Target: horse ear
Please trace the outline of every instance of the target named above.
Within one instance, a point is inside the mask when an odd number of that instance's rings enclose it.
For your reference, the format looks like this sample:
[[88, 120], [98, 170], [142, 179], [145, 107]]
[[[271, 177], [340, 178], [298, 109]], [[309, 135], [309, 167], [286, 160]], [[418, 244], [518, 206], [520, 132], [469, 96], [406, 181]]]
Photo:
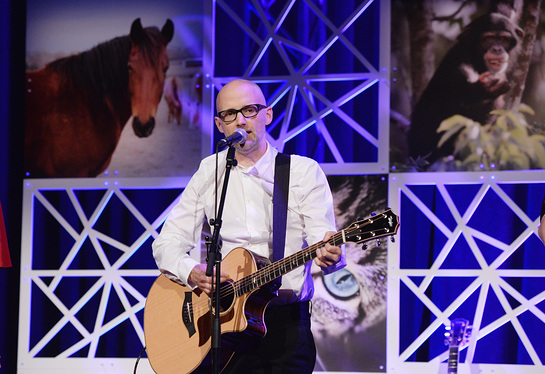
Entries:
[[161, 31], [161, 33], [165, 41], [165, 44], [167, 44], [172, 40], [174, 32], [174, 26], [173, 22], [169, 19], [167, 19], [167, 20]]
[[144, 36], [144, 33], [140, 18], [136, 18], [133, 22], [131, 26], [130, 35], [131, 40], [136, 43], [137, 43], [141, 42]]

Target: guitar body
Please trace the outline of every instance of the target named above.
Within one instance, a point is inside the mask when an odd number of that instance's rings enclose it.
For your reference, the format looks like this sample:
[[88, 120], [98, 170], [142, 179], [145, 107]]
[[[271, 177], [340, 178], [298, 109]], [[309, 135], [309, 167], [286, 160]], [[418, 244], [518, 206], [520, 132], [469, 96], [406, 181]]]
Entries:
[[[211, 325], [210, 300], [209, 296], [197, 289], [193, 292], [187, 287], [170, 280], [165, 275], [160, 275], [153, 284], [147, 298], [144, 316], [144, 328], [147, 354], [153, 370], [157, 373], [189, 373], [194, 371], [202, 364], [198, 371], [202, 370], [211, 363], [209, 352], [211, 348]], [[232, 357], [238, 339], [232, 333], [243, 332], [264, 336], [267, 331], [263, 320], [265, 309], [274, 294], [259, 289], [251, 293], [225, 299], [223, 293], [225, 287], [223, 283], [220, 318], [222, 338], [220, 350], [220, 368], [224, 367]], [[231, 276], [233, 282], [258, 271], [255, 257], [244, 248], [235, 248], [221, 262], [222, 270]], [[231, 289], [228, 284], [227, 290]]]

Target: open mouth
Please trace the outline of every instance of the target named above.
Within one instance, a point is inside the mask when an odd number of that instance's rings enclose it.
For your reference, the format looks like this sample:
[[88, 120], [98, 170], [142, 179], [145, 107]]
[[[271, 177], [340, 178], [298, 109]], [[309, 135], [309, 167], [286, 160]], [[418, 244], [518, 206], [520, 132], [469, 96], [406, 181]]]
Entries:
[[489, 59], [488, 62], [489, 68], [493, 69], [494, 70], [498, 70], [502, 68], [505, 62], [503, 59]]

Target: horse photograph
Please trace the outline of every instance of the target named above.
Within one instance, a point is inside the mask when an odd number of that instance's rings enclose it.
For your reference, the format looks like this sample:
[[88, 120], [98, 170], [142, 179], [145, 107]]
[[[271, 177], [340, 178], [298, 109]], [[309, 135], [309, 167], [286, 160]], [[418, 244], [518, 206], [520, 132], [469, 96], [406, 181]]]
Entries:
[[163, 90], [166, 72], [169, 65], [166, 47], [173, 37], [174, 27], [171, 20], [167, 20], [161, 31], [155, 27], [143, 28], [139, 18], [132, 22], [129, 36], [118, 37], [79, 54], [59, 59], [50, 63], [44, 69], [26, 73], [25, 161], [25, 169], [30, 177], [93, 177], [106, 170], [125, 124], [131, 117], [134, 133], [140, 137], [148, 137], [155, 127], [155, 115]]
[[[38, 0], [30, 0], [28, 4], [29, 14], [27, 37], [24, 156], [25, 176], [31, 178], [106, 177], [113, 174], [123, 176], [156, 176], [179, 175], [192, 172], [201, 155], [201, 126], [196, 127], [188, 133], [186, 125], [169, 127], [167, 119], [172, 96], [169, 88], [174, 80], [188, 74], [184, 68], [186, 59], [196, 60], [200, 51], [188, 53], [186, 44], [195, 43], [188, 35], [199, 33], [203, 6], [182, 4], [174, 0], [162, 0], [155, 4], [132, 4], [99, 0], [74, 3], [66, 0], [58, 0], [46, 7]], [[177, 151], [181, 142], [189, 139], [193, 145], [191, 156], [172, 164], [172, 153]], [[192, 39], [202, 38], [198, 35]]]

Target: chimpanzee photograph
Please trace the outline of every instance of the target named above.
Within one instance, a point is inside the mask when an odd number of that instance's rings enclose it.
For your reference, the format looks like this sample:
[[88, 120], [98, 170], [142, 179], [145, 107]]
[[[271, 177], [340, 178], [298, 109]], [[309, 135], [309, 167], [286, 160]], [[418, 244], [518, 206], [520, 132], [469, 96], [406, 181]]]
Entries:
[[437, 148], [440, 136], [436, 131], [443, 120], [456, 114], [462, 115], [480, 123], [485, 124], [492, 110], [503, 108], [502, 97], [510, 88], [507, 73], [511, 60], [509, 54], [519, 42], [522, 31], [505, 16], [498, 13], [490, 13], [482, 16], [466, 26], [458, 38], [458, 42], [445, 56], [413, 110], [408, 141], [410, 156], [414, 158], [430, 155], [429, 162], [434, 161], [437, 157], [452, 154], [453, 148], [450, 143]]
[[[539, 20], [543, 12], [540, 1], [457, 1], [453, 0], [425, 1], [392, 0], [392, 30], [407, 30], [407, 32], [392, 32], [391, 165], [393, 171], [444, 171], [538, 169], [545, 168], [545, 113], [541, 112], [543, 104], [531, 97], [537, 97], [545, 82], [541, 41], [543, 33]], [[526, 80], [534, 80], [526, 89]]]

